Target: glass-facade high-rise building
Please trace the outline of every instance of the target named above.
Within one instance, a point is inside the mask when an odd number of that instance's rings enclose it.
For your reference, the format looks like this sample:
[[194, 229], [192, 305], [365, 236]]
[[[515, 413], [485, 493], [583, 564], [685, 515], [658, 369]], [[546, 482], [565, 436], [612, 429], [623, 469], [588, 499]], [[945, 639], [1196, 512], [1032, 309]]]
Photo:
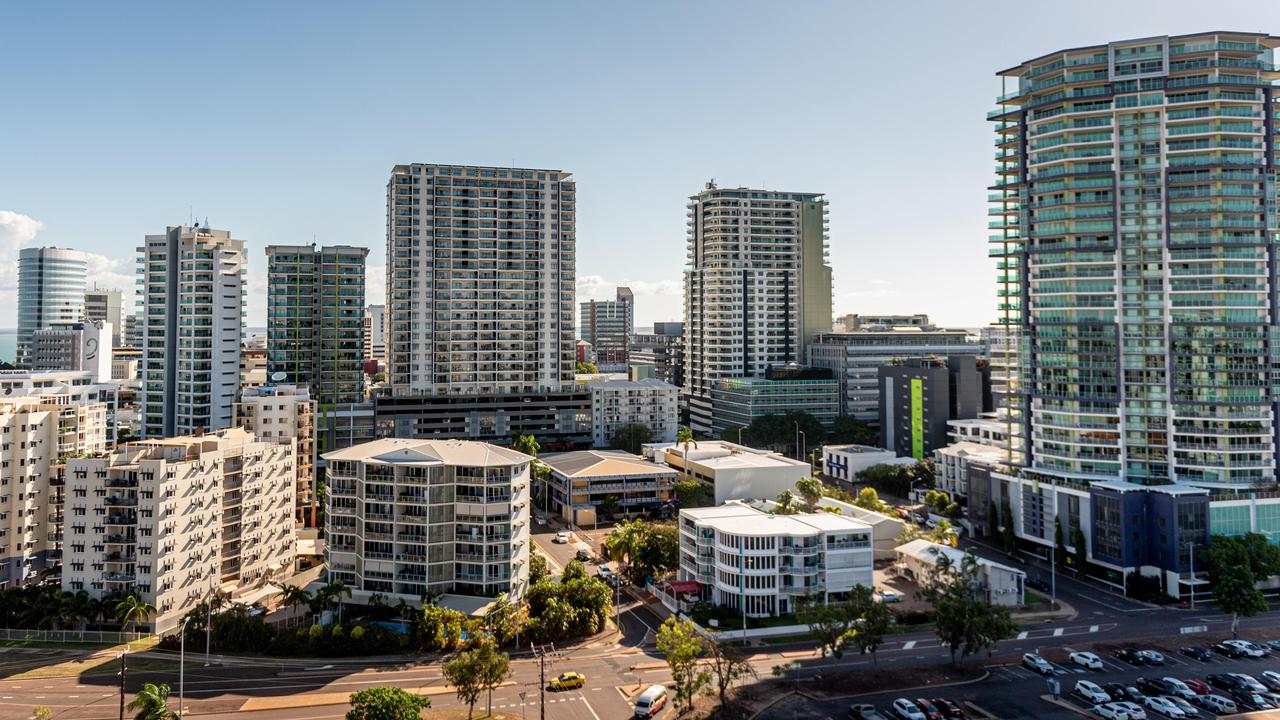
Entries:
[[1052, 543], [1056, 516], [1070, 539], [1077, 528], [1086, 535], [1092, 561], [1120, 570], [1152, 566], [1175, 575], [1187, 571], [1190, 547], [1206, 541], [1211, 509], [1221, 503], [1261, 502], [1275, 486], [1280, 335], [1277, 315], [1276, 112], [1272, 50], [1280, 38], [1256, 33], [1213, 32], [1129, 40], [1053, 52], [1000, 72], [1006, 91], [987, 118], [995, 123], [996, 182], [991, 188], [991, 253], [999, 262], [1000, 322], [1008, 329], [1011, 370], [1006, 391], [1026, 451], [1019, 470], [992, 486], [991, 503], [1008, 502], [1020, 537]]
[[273, 246], [266, 247], [268, 262], [267, 326], [267, 370], [269, 378], [283, 372], [282, 382], [307, 385], [312, 397], [320, 406], [361, 402], [364, 398], [364, 361], [363, 332], [365, 308], [365, 275], [367, 248], [347, 246]]
[[31, 336], [37, 329], [74, 324], [82, 321], [84, 316], [87, 258], [84, 253], [74, 250], [52, 247], [22, 249], [19, 255], [18, 276], [17, 363], [19, 367], [28, 367], [30, 360]]

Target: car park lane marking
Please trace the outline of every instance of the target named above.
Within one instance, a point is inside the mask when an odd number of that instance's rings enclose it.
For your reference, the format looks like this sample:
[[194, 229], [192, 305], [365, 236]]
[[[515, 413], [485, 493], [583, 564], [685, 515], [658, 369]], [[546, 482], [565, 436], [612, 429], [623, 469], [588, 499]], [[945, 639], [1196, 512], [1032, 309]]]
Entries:
[[1022, 631], [1017, 635], [1016, 640], [1023, 640], [1027, 638], [1030, 632], [1027, 631]]
[[1060, 628], [1055, 628], [1053, 632], [1053, 636], [1056, 637], [1062, 636], [1063, 632], [1064, 632], [1064, 628], [1058, 627]]
[[917, 641], [908, 641], [903, 644], [901, 649], [905, 651], [905, 650], [909, 650], [916, 647]]
[[1097, 625], [1091, 625], [1089, 629], [1090, 634], [1091, 633], [1095, 633], [1099, 631], [1099, 626]]

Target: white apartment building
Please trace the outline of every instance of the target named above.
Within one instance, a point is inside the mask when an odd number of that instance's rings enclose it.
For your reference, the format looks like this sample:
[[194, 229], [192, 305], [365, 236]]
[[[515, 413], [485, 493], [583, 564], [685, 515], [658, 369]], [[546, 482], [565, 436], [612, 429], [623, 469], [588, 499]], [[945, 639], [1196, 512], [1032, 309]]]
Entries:
[[469, 611], [478, 607], [477, 598], [492, 598], [503, 592], [517, 602], [527, 590], [530, 546], [530, 456], [487, 443], [459, 440], [421, 440], [386, 438], [323, 454], [328, 476], [326, 559], [330, 578], [344, 581], [353, 591], [353, 602], [366, 602], [372, 594], [381, 594], [393, 604], [401, 598], [417, 606], [427, 594], [445, 593], [439, 604]]
[[202, 227], [170, 226], [164, 234], [146, 236], [144, 245], [139, 248], [139, 288], [143, 307], [142, 368], [142, 429], [144, 437], [169, 437], [231, 427], [233, 403], [239, 389], [239, 355], [243, 328], [244, 306], [245, 242], [231, 237], [230, 232]]
[[873, 587], [872, 527], [861, 521], [828, 512], [783, 515], [772, 512], [772, 503], [752, 504], [733, 502], [714, 507], [681, 510], [679, 516], [680, 542], [680, 581], [697, 581], [703, 601], [741, 611], [750, 617], [769, 617], [795, 612], [798, 602], [809, 596], [824, 602], [842, 598], [857, 585]]
[[17, 327], [17, 366], [28, 367], [31, 336], [36, 329], [80, 323], [84, 317], [87, 258], [83, 252], [55, 247], [23, 248], [19, 254], [18, 268]]
[[315, 428], [315, 402], [311, 397], [307, 386], [275, 385], [243, 389], [240, 398], [234, 405], [234, 424], [264, 442], [291, 444], [295, 447], [296, 486], [295, 491], [296, 518], [307, 526], [314, 526], [316, 518], [315, 477], [316, 455]]
[[38, 580], [42, 572], [56, 566], [62, 531], [62, 486], [57, 466], [66, 455], [100, 453], [106, 449], [108, 407], [101, 401], [80, 402], [72, 395], [55, 391], [0, 397], [0, 587], [11, 587]]
[[[780, 454], [724, 441], [699, 441], [688, 446], [688, 475], [710, 485], [716, 505], [733, 500], [774, 498], [784, 490], [795, 492], [795, 481], [812, 474], [809, 463], [786, 457]], [[683, 471], [686, 465], [685, 449], [683, 445], [674, 444], [663, 449], [658, 458], [669, 466]]]
[[425, 164], [395, 165], [387, 186], [387, 382], [398, 390], [427, 395], [502, 394], [559, 391], [572, 387], [574, 368], [575, 218], [575, 186], [570, 173], [554, 170]]
[[688, 205], [688, 242], [690, 263], [685, 272], [685, 357], [684, 390], [689, 396], [690, 422], [695, 431], [712, 432], [711, 390], [723, 378], [764, 377], [768, 367], [804, 362], [807, 345], [817, 333], [828, 332], [832, 326], [832, 275], [827, 260], [827, 203], [823, 195], [738, 188], [718, 188], [710, 182], [704, 191], [692, 196]]
[[117, 289], [99, 289], [95, 287], [86, 291], [84, 295], [84, 313], [83, 318], [85, 322], [101, 321], [110, 324], [112, 331], [112, 347], [120, 347], [123, 343], [123, 338], [125, 315], [122, 311], [122, 292]]
[[114, 379], [113, 358], [113, 337], [115, 330], [111, 324], [100, 320], [38, 329], [32, 333], [27, 365], [33, 371], [39, 372], [71, 370], [88, 370], [96, 382], [109, 382]]
[[652, 442], [674, 442], [678, 428], [679, 413], [678, 402], [679, 388], [669, 383], [654, 378], [636, 381], [624, 380], [602, 380], [589, 383], [592, 411], [592, 439], [594, 447], [608, 447], [615, 433], [624, 426], [632, 424], [644, 424], [653, 431]]
[[67, 461], [62, 590], [72, 592], [84, 590], [95, 598], [115, 593], [135, 593], [158, 610], [148, 625], [153, 633], [174, 631], [184, 614], [216, 590], [241, 598], [292, 572], [296, 551], [294, 522], [294, 446], [260, 441], [238, 428], [211, 434], [142, 441], [125, 445], [102, 457]]
[[[25, 370], [0, 370], [0, 398], [14, 398], [22, 396], [55, 396], [62, 402], [86, 407], [99, 403], [104, 406], [106, 414], [104, 426], [106, 448], [112, 447], [116, 441], [115, 420], [119, 405], [119, 384], [96, 382], [91, 372], [81, 370], [36, 372]], [[78, 452], [74, 448], [62, 452]]]
[[386, 366], [386, 306], [382, 304], [368, 305], [366, 312], [366, 318], [368, 325], [368, 335], [366, 345], [366, 359], [375, 359], [381, 366]]
[[934, 464], [937, 488], [946, 492], [956, 499], [968, 497], [968, 477], [970, 464], [979, 464], [988, 468], [993, 468], [1008, 464], [1009, 454], [1005, 448], [973, 442], [964, 441], [951, 444], [934, 450]]

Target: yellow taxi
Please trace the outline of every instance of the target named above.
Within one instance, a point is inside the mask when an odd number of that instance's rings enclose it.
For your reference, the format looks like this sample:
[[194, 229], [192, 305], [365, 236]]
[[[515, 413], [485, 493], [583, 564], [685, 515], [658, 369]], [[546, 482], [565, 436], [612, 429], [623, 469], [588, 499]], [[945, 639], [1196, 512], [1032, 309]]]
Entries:
[[586, 680], [585, 676], [580, 673], [574, 672], [568, 672], [562, 674], [550, 682], [549, 689], [556, 691], [568, 690], [584, 687]]

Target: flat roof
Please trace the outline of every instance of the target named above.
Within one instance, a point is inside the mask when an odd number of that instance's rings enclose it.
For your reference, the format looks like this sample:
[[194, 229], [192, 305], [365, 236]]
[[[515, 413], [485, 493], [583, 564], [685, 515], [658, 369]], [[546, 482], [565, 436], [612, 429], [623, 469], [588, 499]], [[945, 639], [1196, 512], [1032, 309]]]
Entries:
[[700, 524], [709, 525], [718, 530], [740, 535], [760, 536], [781, 535], [806, 535], [815, 536], [823, 532], [848, 531], [870, 531], [871, 525], [842, 515], [826, 512], [790, 514], [786, 515], [764, 511], [740, 502], [730, 502], [719, 506], [703, 508], [682, 509], [679, 515], [693, 519]]
[[[758, 468], [801, 467], [807, 470], [810, 465], [806, 462], [792, 459], [774, 452], [757, 449], [725, 441], [702, 440], [690, 445], [688, 461], [690, 465], [697, 465], [710, 469], [735, 469]], [[665, 449], [668, 453], [673, 453], [684, 459], [684, 446], [677, 444]]]
[[1006, 462], [1009, 457], [1009, 452], [1003, 448], [966, 441], [962, 441], [939, 448], [934, 452], [940, 453], [958, 455], [995, 463]]
[[827, 450], [852, 453], [856, 454], [865, 453], [892, 453], [893, 451], [883, 448], [872, 446], [853, 444], [846, 444], [842, 445], [825, 445], [822, 449]]
[[548, 466], [555, 472], [570, 478], [648, 475], [673, 477], [677, 475], [677, 471], [667, 466], [654, 463], [622, 450], [585, 450], [550, 454], [541, 456], [538, 461]]
[[[966, 555], [965, 551], [945, 545], [931, 542], [925, 539], [917, 539], [895, 548], [897, 553], [931, 564], [936, 564], [939, 556], [944, 555], [948, 556], [954, 564], [958, 564]], [[974, 555], [979, 565], [1025, 576], [1024, 571]]]

